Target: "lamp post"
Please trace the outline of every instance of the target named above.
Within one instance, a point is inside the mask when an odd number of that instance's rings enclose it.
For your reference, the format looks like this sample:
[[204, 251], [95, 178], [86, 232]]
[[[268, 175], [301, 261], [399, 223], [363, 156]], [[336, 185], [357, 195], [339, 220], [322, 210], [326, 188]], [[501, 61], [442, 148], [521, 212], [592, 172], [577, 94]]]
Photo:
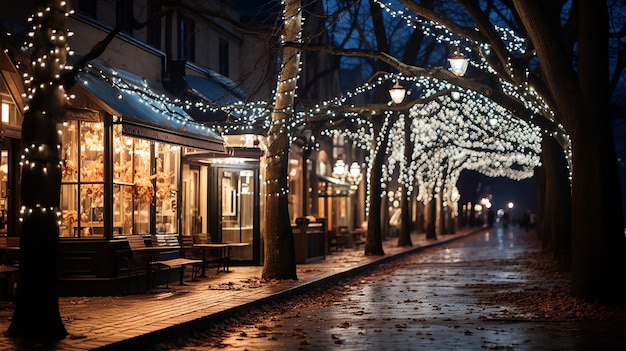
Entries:
[[389, 88], [389, 93], [392, 100], [394, 104], [401, 104], [404, 99], [406, 94], [406, 90], [397, 80], [395, 84], [390, 90]]
[[355, 193], [358, 188], [358, 186], [362, 179], [361, 167], [358, 162], [355, 161], [350, 165], [349, 170], [347, 176], [350, 183], [350, 189], [351, 193]]
[[[408, 196], [409, 192], [406, 190], [401, 199], [401, 206], [400, 210], [401, 218], [401, 226], [398, 244], [400, 246], [412, 246], [410, 235], [410, 202]], [[410, 129], [411, 125], [409, 117], [405, 115], [404, 121], [405, 157], [407, 163], [409, 162], [412, 152], [410, 147], [411, 133]], [[406, 96], [406, 90], [397, 80], [395, 84], [389, 91], [390, 96], [394, 104], [401, 104]], [[409, 189], [410, 185], [405, 183], [405, 188]]]
[[337, 178], [343, 181], [344, 178], [346, 174], [346, 165], [342, 158], [338, 158], [335, 163], [333, 167], [332, 173], [333, 177]]
[[468, 67], [469, 63], [469, 59], [461, 55], [458, 47], [454, 55], [448, 58], [450, 65], [449, 70], [454, 74], [459, 77], [464, 76]]

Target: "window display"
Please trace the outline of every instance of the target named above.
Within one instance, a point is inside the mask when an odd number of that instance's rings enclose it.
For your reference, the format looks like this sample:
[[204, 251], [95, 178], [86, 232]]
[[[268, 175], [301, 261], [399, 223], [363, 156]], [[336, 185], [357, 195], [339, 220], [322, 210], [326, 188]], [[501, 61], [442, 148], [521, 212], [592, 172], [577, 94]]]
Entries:
[[156, 165], [156, 230], [157, 234], [174, 233], [178, 232], [176, 219], [178, 190], [177, 183], [179, 171], [180, 147], [159, 143], [155, 143]]
[[180, 147], [122, 135], [122, 125], [112, 125], [112, 155], [105, 155], [104, 123], [79, 121], [68, 121], [63, 124], [62, 144], [63, 148], [63, 166], [61, 196], [62, 219], [60, 229], [60, 236], [81, 237], [104, 236], [105, 206], [110, 205], [104, 203], [105, 157], [112, 157], [113, 170], [112, 189], [113, 193], [112, 214], [113, 236], [135, 234], [176, 233], [178, 226], [176, 211], [178, 177], [180, 164]]

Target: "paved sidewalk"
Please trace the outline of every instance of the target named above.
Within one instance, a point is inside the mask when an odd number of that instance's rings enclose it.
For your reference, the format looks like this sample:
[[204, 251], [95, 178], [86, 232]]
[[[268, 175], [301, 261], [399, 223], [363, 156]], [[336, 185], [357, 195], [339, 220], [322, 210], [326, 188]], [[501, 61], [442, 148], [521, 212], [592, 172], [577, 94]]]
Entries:
[[[0, 335], [0, 350], [135, 350], [178, 336], [185, 331], [208, 327], [215, 322], [233, 315], [240, 310], [283, 299], [352, 276], [381, 264], [427, 248], [440, 245], [486, 229], [485, 228], [461, 229], [457, 234], [444, 235], [437, 240], [426, 240], [423, 233], [411, 235], [413, 246], [409, 248], [396, 248], [397, 238], [391, 238], [383, 242], [385, 256], [364, 256], [362, 250], [347, 249], [342, 251], [334, 251], [323, 262], [297, 265], [298, 281], [260, 282], [262, 267], [232, 267], [229, 273], [217, 273], [211, 269], [207, 270], [208, 277], [200, 279], [185, 286], [170, 284], [171, 289], [155, 292], [116, 297], [60, 297], [60, 311], [69, 336], [53, 345], [22, 345], [9, 338]], [[11, 302], [0, 302], [0, 330], [7, 330], [13, 310]]]

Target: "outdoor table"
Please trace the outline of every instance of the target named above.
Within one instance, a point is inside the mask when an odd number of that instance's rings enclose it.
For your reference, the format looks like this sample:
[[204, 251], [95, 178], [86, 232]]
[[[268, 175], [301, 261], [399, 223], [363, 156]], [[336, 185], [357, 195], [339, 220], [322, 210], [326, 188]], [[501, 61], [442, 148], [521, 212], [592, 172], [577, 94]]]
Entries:
[[[202, 259], [201, 276], [206, 278], [206, 268], [207, 254], [207, 250], [212, 249], [219, 249], [220, 260], [224, 258], [224, 250], [229, 246], [225, 243], [197, 243], [192, 246], [202, 249]], [[223, 268], [226, 270], [226, 267]]]
[[225, 260], [224, 265], [224, 272], [229, 271], [229, 259], [232, 248], [244, 247], [250, 245], [249, 243], [239, 242], [237, 243], [201, 243], [193, 244], [193, 246], [202, 249], [202, 260], [203, 262], [201, 270], [201, 276], [206, 277], [206, 266], [205, 266], [207, 254], [207, 250], [212, 249], [218, 249], [220, 257], [218, 258]]

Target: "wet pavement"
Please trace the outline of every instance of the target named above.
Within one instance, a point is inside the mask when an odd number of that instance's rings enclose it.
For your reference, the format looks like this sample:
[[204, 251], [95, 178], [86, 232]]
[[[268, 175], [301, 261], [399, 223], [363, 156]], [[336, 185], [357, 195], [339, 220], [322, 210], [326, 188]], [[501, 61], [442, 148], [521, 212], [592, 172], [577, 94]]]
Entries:
[[626, 350], [626, 325], [598, 318], [593, 320], [576, 319], [570, 320], [559, 319], [557, 311], [549, 311], [543, 314], [516, 309], [516, 304], [502, 296], [522, 297], [550, 291], [551, 285], [559, 283], [533, 274], [530, 253], [538, 251], [538, 246], [530, 234], [518, 229], [493, 228], [435, 249], [428, 250], [379, 267], [374, 271], [306, 296], [247, 313], [227, 323], [216, 326], [179, 344], [160, 345], [158, 349], [187, 350], [210, 349], [247, 350], [506, 350]]
[[[396, 260], [407, 255], [457, 240], [483, 229], [479, 228], [465, 228], [452, 235], [445, 235], [436, 240], [427, 240], [424, 234], [412, 233], [413, 247], [397, 247], [397, 237], [383, 241], [385, 256], [364, 256], [362, 248], [334, 251], [323, 261], [297, 266], [298, 281], [261, 281], [262, 266], [245, 267], [241, 266], [231, 267], [231, 271], [226, 273], [207, 270], [208, 276], [181, 286], [174, 283], [169, 285], [170, 289], [155, 289], [151, 292], [124, 296], [86, 297], [63, 297], [59, 299], [59, 309], [69, 336], [58, 342], [48, 345], [25, 344], [0, 335], [0, 350], [144, 350], [158, 342], [174, 338], [190, 331], [210, 327], [218, 322], [254, 307], [281, 301], [316, 288], [333, 286], [339, 281], [369, 270], [384, 263]], [[7, 331], [13, 311], [13, 302], [0, 300], [0, 330]]]

